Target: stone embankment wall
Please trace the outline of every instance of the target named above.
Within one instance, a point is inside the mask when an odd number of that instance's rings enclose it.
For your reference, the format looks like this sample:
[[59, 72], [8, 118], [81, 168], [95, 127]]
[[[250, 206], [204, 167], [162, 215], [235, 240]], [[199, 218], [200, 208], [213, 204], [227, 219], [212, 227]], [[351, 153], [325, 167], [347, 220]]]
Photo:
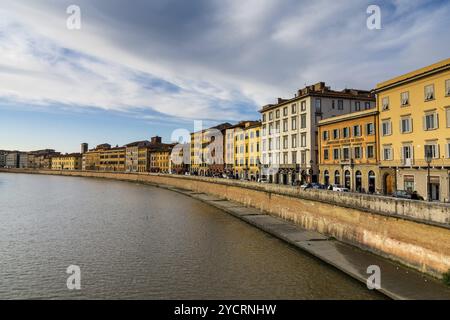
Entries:
[[[157, 185], [167, 185], [210, 194], [250, 206], [291, 221], [304, 228], [316, 231], [328, 236], [394, 260], [426, 273], [439, 277], [450, 269], [450, 206], [443, 204], [393, 199], [386, 197], [352, 194], [347, 194], [318, 190], [303, 191], [294, 187], [260, 184], [239, 181], [196, 177], [149, 174], [136, 174], [91, 172], [27, 171], [34, 173], [93, 177], [142, 182]], [[24, 170], [14, 170], [14, 172], [24, 172]]]

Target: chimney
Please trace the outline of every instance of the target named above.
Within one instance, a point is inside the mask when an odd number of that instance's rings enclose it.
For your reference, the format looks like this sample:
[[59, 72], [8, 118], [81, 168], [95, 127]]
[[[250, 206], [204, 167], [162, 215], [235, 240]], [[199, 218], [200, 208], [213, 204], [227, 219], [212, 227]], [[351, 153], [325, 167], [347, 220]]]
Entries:
[[162, 141], [161, 137], [157, 136], [151, 138], [151, 143], [154, 144], [161, 144], [162, 142]]

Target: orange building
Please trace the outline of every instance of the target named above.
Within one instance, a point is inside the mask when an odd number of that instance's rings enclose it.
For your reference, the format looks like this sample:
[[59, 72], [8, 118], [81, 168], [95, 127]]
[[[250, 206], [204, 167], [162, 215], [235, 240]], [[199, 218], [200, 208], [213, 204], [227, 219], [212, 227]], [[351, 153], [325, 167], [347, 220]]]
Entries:
[[333, 117], [320, 121], [318, 125], [319, 149], [319, 160], [320, 182], [327, 185], [342, 185], [355, 192], [366, 192], [373, 193], [381, 191], [381, 185], [379, 179], [378, 159], [379, 159], [377, 146], [378, 136], [377, 130], [378, 126], [378, 111], [371, 109]]

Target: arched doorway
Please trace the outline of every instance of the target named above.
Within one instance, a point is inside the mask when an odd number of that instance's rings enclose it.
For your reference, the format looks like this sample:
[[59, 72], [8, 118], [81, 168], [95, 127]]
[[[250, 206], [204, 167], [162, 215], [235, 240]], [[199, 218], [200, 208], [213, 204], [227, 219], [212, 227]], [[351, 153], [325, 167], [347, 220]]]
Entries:
[[344, 176], [344, 186], [348, 189], [350, 190], [351, 186], [351, 174], [349, 170], [346, 170]]
[[329, 172], [330, 171], [326, 170], [324, 172], [324, 183], [327, 187], [329, 184]]
[[362, 176], [361, 171], [357, 170], [355, 174], [355, 188], [356, 192], [362, 192]]
[[368, 192], [371, 193], [375, 193], [376, 189], [375, 187], [376, 179], [375, 173], [372, 171], [370, 171], [368, 175]]
[[384, 176], [383, 181], [383, 190], [385, 195], [389, 195], [393, 193], [394, 191], [394, 179], [392, 175], [388, 173], [387, 172]]
[[336, 169], [334, 176], [334, 184], [336, 185], [340, 185], [340, 172], [337, 170]]

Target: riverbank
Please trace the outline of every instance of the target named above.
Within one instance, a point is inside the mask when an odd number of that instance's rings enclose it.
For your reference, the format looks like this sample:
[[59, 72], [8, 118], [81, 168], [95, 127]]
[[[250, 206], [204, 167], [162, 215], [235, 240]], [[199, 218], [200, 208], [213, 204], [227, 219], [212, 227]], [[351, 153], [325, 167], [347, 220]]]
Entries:
[[[70, 172], [6, 170], [8, 172], [35, 173], [104, 178], [147, 183], [179, 192], [209, 203], [315, 256], [357, 279], [365, 283], [368, 276], [367, 267], [374, 264], [381, 268], [381, 292], [394, 299], [450, 299], [450, 290], [436, 280], [401, 265], [368, 252], [363, 239], [356, 237], [349, 241], [348, 232], [354, 235], [367, 232], [371, 223], [375, 228], [372, 232], [379, 231], [375, 235], [379, 237], [384, 236], [383, 241], [392, 248], [408, 248], [393, 241], [398, 239], [398, 235], [403, 236], [403, 240], [416, 238], [416, 247], [419, 242], [423, 248], [422, 252], [415, 252], [416, 256], [428, 254], [431, 250], [429, 244], [434, 241], [434, 246], [442, 251], [434, 252], [436, 262], [441, 257], [446, 257], [449, 236], [448, 229], [390, 217], [373, 215], [366, 212], [355, 212], [346, 208], [332, 207], [328, 204], [245, 188], [241, 186], [215, 183], [203, 178], [170, 176], [87, 172]], [[308, 215], [313, 215], [322, 219], [318, 223], [308, 219]], [[409, 241], [409, 248], [414, 254], [412, 241]], [[365, 249], [366, 251], [347, 245], [349, 244]], [[334, 215], [334, 220], [330, 220], [330, 215]], [[310, 227], [306, 229], [302, 224]], [[339, 234], [338, 230], [345, 230]]]

